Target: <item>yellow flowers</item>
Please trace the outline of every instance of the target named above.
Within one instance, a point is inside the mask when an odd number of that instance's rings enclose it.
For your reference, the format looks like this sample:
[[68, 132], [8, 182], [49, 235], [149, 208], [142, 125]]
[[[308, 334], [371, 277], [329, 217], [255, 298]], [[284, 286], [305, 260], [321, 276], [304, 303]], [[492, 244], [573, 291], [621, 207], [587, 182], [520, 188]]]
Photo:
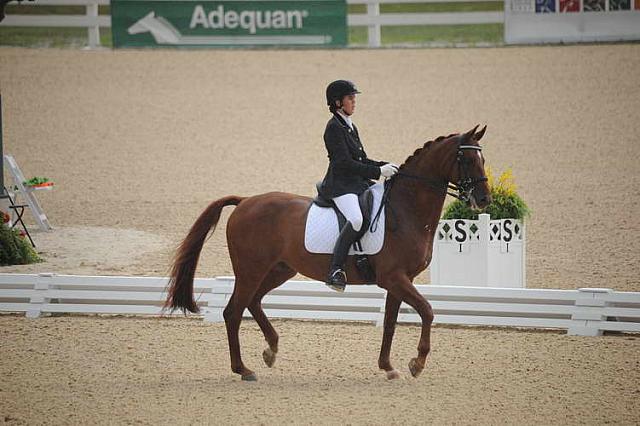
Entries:
[[511, 196], [516, 195], [516, 190], [517, 188], [514, 180], [513, 173], [511, 168], [506, 169], [498, 178], [497, 183], [490, 167], [488, 167], [484, 170], [488, 179], [488, 184], [492, 192], [498, 193], [507, 196]]
[[490, 189], [494, 187], [494, 178], [493, 173], [491, 167], [485, 167], [485, 174], [488, 180], [488, 185]]
[[[492, 198], [492, 203], [481, 212], [490, 214], [492, 219], [510, 219], [508, 218], [523, 219], [531, 214], [531, 212], [526, 204], [516, 192], [517, 188], [515, 184], [512, 169], [509, 168], [496, 178], [489, 166], [485, 170]], [[471, 208], [470, 204], [464, 202], [460, 200], [455, 200], [447, 206], [443, 215], [443, 219], [470, 219], [477, 220], [479, 212]]]

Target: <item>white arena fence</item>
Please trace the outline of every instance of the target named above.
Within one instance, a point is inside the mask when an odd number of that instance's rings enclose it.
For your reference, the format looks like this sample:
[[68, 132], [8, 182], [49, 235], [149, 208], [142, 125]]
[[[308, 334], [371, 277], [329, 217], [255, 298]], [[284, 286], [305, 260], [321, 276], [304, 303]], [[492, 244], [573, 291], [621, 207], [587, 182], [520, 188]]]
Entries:
[[[432, 303], [435, 314], [435, 323], [477, 326], [502, 326], [565, 329], [570, 335], [600, 336], [605, 331], [640, 333], [640, 292], [618, 292], [608, 289], [561, 290], [417, 285], [418, 290]], [[166, 295], [167, 278], [149, 277], [85, 276], [45, 274], [0, 274], [0, 312], [24, 312], [29, 319], [52, 313], [160, 315]], [[345, 293], [335, 293], [322, 283], [313, 281], [290, 281], [266, 295], [263, 301], [264, 310], [270, 318], [369, 321], [381, 326], [383, 321], [386, 291], [374, 286], [350, 286]], [[194, 290], [205, 321], [218, 322], [223, 321], [222, 312], [233, 291], [234, 277], [219, 277], [210, 279], [195, 279]], [[399, 323], [420, 323], [420, 317], [409, 307], [403, 304], [398, 319]], [[250, 317], [249, 311], [245, 311], [245, 316]]]
[[367, 14], [349, 14], [347, 20], [348, 26], [368, 26], [368, 47], [381, 47], [381, 26], [388, 26], [444, 25], [481, 24], [501, 24], [505, 21], [503, 11], [485, 12], [452, 12], [422, 13], [380, 13], [380, 4], [434, 3], [475, 2], [484, 2], [484, 0], [347, 0], [347, 4], [367, 4]]
[[88, 41], [89, 47], [96, 47], [100, 46], [100, 27], [107, 28], [111, 28], [111, 17], [107, 15], [99, 15], [98, 5], [109, 6], [111, 0], [38, 0], [34, 1], [24, 1], [19, 4], [32, 7], [43, 6], [85, 6], [86, 11], [84, 15], [63, 15], [59, 14], [47, 15], [27, 15], [11, 14], [7, 13], [5, 18], [0, 25], [4, 26], [27, 27], [74, 27], [87, 28], [88, 34]]
[[[419, 3], [482, 2], [486, 0], [347, 0], [347, 4], [367, 4], [367, 14], [348, 14], [347, 19], [347, 26], [368, 26], [368, 47], [377, 47], [381, 45], [381, 26], [432, 25], [504, 23], [504, 13], [500, 11], [494, 12], [462, 12], [440, 13], [388, 13], [380, 14], [380, 4]], [[62, 27], [86, 27], [88, 31], [88, 41], [89, 47], [100, 47], [99, 27], [111, 28], [111, 17], [107, 15], [98, 15], [98, 5], [110, 5], [110, 0], [37, 0], [35, 1], [23, 1], [21, 5], [36, 7], [41, 6], [86, 6], [86, 15], [26, 15], [8, 14], [1, 25], [5, 26]]]

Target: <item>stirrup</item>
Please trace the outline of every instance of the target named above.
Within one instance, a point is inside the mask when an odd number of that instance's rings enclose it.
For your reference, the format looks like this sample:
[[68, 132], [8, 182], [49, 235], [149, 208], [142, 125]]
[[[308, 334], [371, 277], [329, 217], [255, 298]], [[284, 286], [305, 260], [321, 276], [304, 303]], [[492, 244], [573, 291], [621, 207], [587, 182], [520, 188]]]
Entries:
[[344, 270], [340, 269], [336, 269], [328, 278], [326, 282], [327, 286], [335, 291], [340, 292], [344, 292], [346, 287], [346, 274]]

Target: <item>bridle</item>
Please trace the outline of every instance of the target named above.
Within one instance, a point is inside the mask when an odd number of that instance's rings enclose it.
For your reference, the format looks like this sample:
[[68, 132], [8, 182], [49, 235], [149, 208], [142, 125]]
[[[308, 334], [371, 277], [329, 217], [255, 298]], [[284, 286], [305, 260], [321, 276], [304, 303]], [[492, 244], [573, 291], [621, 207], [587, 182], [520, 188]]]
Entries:
[[459, 145], [457, 155], [457, 160], [459, 175], [459, 181], [455, 184], [449, 184], [447, 188], [458, 191], [458, 195], [447, 192], [447, 193], [465, 202], [469, 202], [475, 188], [479, 183], [485, 182], [489, 179], [485, 176], [479, 177], [474, 177], [470, 176], [468, 167], [470, 162], [469, 158], [464, 157], [464, 150], [473, 150], [481, 152], [482, 148], [478, 145]]
[[[487, 177], [471, 177], [469, 171], [469, 159], [464, 156], [464, 150], [475, 150], [481, 152], [482, 147], [474, 145], [459, 145], [457, 149], [456, 160], [458, 168], [458, 181], [454, 183], [446, 181], [437, 181], [426, 177], [399, 172], [395, 175], [398, 177], [415, 179], [420, 181], [433, 190], [442, 194], [448, 194], [464, 202], [469, 202], [475, 188], [479, 183], [487, 181]], [[456, 193], [450, 191], [458, 191]]]
[[395, 182], [399, 178], [406, 178], [418, 180], [428, 187], [432, 190], [442, 195], [450, 195], [466, 203], [470, 202], [474, 189], [479, 183], [487, 181], [487, 177], [471, 177], [469, 171], [469, 159], [464, 156], [465, 150], [473, 150], [481, 152], [483, 147], [475, 145], [462, 145], [461, 142], [457, 149], [456, 160], [458, 168], [458, 181], [454, 183], [448, 181], [436, 180], [427, 177], [405, 173], [400, 171], [391, 178], [386, 181], [381, 204], [371, 223], [370, 229], [373, 233], [377, 227], [377, 223], [382, 210], [389, 200], [389, 193]]

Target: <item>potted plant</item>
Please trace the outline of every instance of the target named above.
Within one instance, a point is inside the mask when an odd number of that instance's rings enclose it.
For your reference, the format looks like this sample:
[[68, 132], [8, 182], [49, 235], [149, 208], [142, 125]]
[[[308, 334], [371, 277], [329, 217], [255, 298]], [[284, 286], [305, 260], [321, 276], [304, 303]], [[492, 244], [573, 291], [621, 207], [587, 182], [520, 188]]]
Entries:
[[488, 185], [490, 189], [492, 198], [492, 203], [482, 211], [473, 211], [470, 206], [460, 200], [456, 200], [448, 205], [443, 214], [441, 219], [470, 219], [477, 220], [479, 214], [486, 213], [490, 215], [492, 219], [517, 219], [521, 221], [530, 215], [530, 210], [524, 201], [517, 193], [517, 189], [514, 179], [512, 170], [509, 168], [501, 174], [497, 181], [493, 175], [491, 168], [485, 170], [488, 181]]
[[42, 260], [27, 240], [24, 233], [12, 228], [8, 227], [9, 215], [4, 212], [0, 212], [3, 221], [0, 225], [0, 266], [5, 266], [17, 264], [28, 264], [42, 261]]
[[49, 180], [48, 178], [44, 177], [35, 177], [23, 182], [23, 184], [28, 187], [35, 188], [42, 188], [46, 187], [53, 186], [54, 183]]
[[490, 169], [486, 169], [486, 173], [493, 202], [482, 211], [474, 211], [466, 203], [456, 200], [447, 206], [438, 227], [436, 234], [431, 265], [431, 283], [438, 285], [457, 285], [503, 287], [525, 287], [526, 282], [525, 263], [525, 234], [524, 219], [530, 215], [530, 210], [524, 201], [518, 194], [511, 169], [507, 169], [497, 180]]

